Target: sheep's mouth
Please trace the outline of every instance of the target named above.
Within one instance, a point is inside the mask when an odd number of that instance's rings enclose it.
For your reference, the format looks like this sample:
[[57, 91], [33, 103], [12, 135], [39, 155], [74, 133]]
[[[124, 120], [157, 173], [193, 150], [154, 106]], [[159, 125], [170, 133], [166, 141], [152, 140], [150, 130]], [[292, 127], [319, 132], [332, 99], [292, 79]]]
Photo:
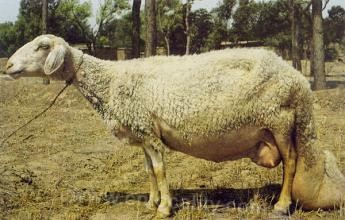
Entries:
[[15, 79], [19, 77], [21, 76], [19, 75], [21, 75], [25, 72], [22, 70], [18, 70], [10, 73], [8, 73], [9, 76]]

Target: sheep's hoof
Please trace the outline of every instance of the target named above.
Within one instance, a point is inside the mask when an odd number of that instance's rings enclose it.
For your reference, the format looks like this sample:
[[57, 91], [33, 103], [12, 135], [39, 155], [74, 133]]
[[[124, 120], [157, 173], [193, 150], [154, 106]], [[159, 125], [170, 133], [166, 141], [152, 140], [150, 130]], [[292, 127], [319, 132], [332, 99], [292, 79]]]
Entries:
[[157, 210], [157, 214], [156, 216], [157, 218], [161, 218], [161, 219], [170, 217], [172, 215], [171, 210], [172, 209], [168, 206], [162, 206], [160, 205]]
[[146, 208], [150, 210], [154, 210], [153, 211], [157, 210], [157, 209], [159, 202], [157, 202], [157, 203], [152, 200], [149, 200], [146, 204]]
[[279, 202], [274, 205], [273, 214], [277, 216], [285, 216], [289, 214], [289, 208], [290, 204], [286, 205], [280, 205]]

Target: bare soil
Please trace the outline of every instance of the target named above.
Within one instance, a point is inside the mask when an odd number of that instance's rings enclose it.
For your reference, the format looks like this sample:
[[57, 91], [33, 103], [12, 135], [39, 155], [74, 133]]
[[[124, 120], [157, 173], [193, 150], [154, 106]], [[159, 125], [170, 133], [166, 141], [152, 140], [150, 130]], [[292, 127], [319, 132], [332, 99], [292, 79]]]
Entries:
[[[152, 219], [156, 214], [145, 208], [145, 203], [148, 199], [149, 186], [148, 177], [144, 170], [142, 153], [140, 148], [127, 146], [112, 137], [97, 114], [73, 87], [70, 87], [47, 113], [20, 131], [0, 148], [0, 219]], [[231, 162], [215, 163], [195, 158], [176, 152], [170, 152], [166, 154], [167, 166], [167, 173], [174, 196], [174, 219], [266, 219], [272, 217], [270, 213], [279, 193], [282, 168], [266, 169], [257, 166], [246, 159]], [[41, 80], [31, 79], [22, 79], [14, 82], [7, 82], [0, 80], [0, 141], [22, 124], [46, 107], [64, 84], [55, 82], [48, 86], [42, 85]], [[315, 105], [318, 133], [324, 148], [331, 149], [335, 154], [341, 169], [345, 174], [345, 90], [342, 78], [337, 78], [333, 89], [315, 92]], [[345, 206], [341, 210], [304, 212], [297, 207], [292, 207], [291, 218], [296, 219], [322, 218], [343, 219], [345, 215]]]

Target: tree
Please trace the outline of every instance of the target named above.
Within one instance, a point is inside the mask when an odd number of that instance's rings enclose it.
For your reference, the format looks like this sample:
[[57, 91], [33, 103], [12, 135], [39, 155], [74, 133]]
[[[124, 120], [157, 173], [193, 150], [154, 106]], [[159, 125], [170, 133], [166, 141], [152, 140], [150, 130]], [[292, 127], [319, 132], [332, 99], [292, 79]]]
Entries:
[[291, 45], [291, 26], [289, 16], [289, 6], [288, 1], [285, 0], [281, 1], [272, 1], [257, 3], [255, 4], [262, 4], [259, 11], [259, 15], [256, 23], [254, 26], [253, 35], [255, 39], [264, 42], [265, 45], [271, 47], [276, 48], [277, 52], [281, 54], [283, 57], [288, 58]]
[[38, 35], [42, 33], [42, 4], [41, 0], [21, 0], [19, 10], [19, 14], [15, 23], [8, 23], [0, 24], [0, 46], [5, 49], [1, 49], [2, 56], [9, 56], [17, 50], [21, 46], [28, 41], [31, 40]]
[[156, 55], [157, 39], [157, 34], [156, 15], [156, 1], [154, 0], [145, 0], [145, 10], [146, 14], [145, 18], [146, 28], [146, 46], [145, 53], [147, 57]]
[[89, 37], [92, 43], [92, 52], [95, 53], [96, 47], [97, 45], [101, 45], [105, 43], [105, 42], [109, 42], [111, 40], [105, 35], [112, 36], [114, 35], [114, 30], [112, 30], [108, 27], [116, 28], [114, 26], [116, 23], [116, 18], [123, 14], [123, 12], [127, 10], [129, 8], [128, 5], [128, 1], [124, 0], [100, 0], [99, 3], [99, 8], [97, 12], [96, 19], [96, 24], [92, 29], [91, 33], [92, 33]]
[[[80, 0], [47, 0], [49, 13], [48, 13], [49, 33], [60, 36], [70, 43], [86, 43], [90, 53], [95, 52], [95, 46], [111, 40], [113, 41], [113, 36], [115, 36], [115, 27], [118, 23], [117, 20], [128, 7], [128, 1], [124, 0], [99, 0], [100, 6], [97, 14], [96, 23], [97, 23], [92, 29], [87, 21], [91, 14], [91, 6], [89, 1], [80, 2]], [[8, 45], [6, 51], [2, 52], [8, 56], [25, 43], [42, 33], [42, 11], [43, 7], [42, 0], [21, 0], [18, 18], [14, 25], [8, 26], [12, 29], [0, 32], [0, 40], [1, 44]], [[126, 16], [124, 20], [129, 30], [131, 25]], [[6, 37], [11, 33], [11, 38]], [[125, 40], [127, 41], [128, 36]]]
[[328, 17], [326, 18], [324, 23], [325, 27], [325, 44], [327, 45], [332, 42], [335, 42], [340, 43], [343, 39], [345, 35], [345, 9], [340, 6], [334, 6], [329, 10], [328, 11]]
[[[48, 0], [42, 0], [42, 34], [47, 34], [48, 32]], [[47, 85], [50, 84], [50, 80], [48, 78], [44, 78], [43, 80], [43, 84]]]
[[233, 10], [236, 4], [236, 0], [224, 0], [214, 9], [214, 13], [215, 11], [217, 16], [225, 25], [228, 25], [228, 23], [231, 18], [233, 14]]
[[301, 23], [302, 9], [298, 1], [299, 0], [289, 0], [289, 10], [291, 26], [291, 49], [292, 61], [293, 67], [300, 71], [302, 70], [301, 59], [302, 59], [301, 48], [303, 48], [301, 41]]
[[[103, 30], [100, 34], [102, 39], [105, 39], [106, 41], [105, 43], [114, 47], [123, 47], [130, 48], [132, 45], [132, 14], [129, 10], [128, 12], [120, 17], [117, 18], [103, 28]], [[139, 37], [139, 42], [141, 45], [141, 40]], [[101, 41], [100, 44], [102, 45]]]
[[312, 0], [312, 10], [313, 32], [313, 55], [312, 57], [314, 65], [312, 66], [314, 75], [314, 89], [317, 90], [321, 90], [326, 88], [325, 66], [324, 59], [324, 47], [323, 30], [322, 7], [322, 0]]
[[140, 27], [141, 23], [140, 18], [140, 12], [141, 0], [133, 0], [132, 13], [132, 58], [136, 58], [140, 57]]
[[47, 34], [48, 32], [48, 0], [42, 0], [42, 34]]
[[208, 37], [207, 47], [210, 49], [220, 49], [221, 47], [221, 42], [224, 41], [228, 41], [229, 39], [229, 32], [228, 28], [233, 14], [233, 10], [236, 4], [236, 0], [223, 0], [222, 2], [218, 4], [218, 6], [211, 11], [211, 13], [213, 21], [213, 27]]
[[313, 54], [314, 56], [313, 47], [313, 21], [310, 7], [311, 9], [312, 2], [309, 2], [308, 4], [302, 12], [303, 12], [303, 17], [306, 23], [307, 29], [307, 36], [305, 37], [307, 42], [307, 58], [309, 54], [310, 66], [310, 75], [313, 76], [314, 74], [313, 69], [314, 63]]
[[195, 53], [199, 53], [204, 52], [209, 50], [211, 49], [207, 47], [208, 39], [208, 38], [214, 27], [212, 16], [210, 13], [208, 13], [206, 9], [198, 9], [198, 10], [191, 12], [190, 16], [191, 22], [191, 39], [190, 52]]
[[91, 28], [89, 24], [87, 19], [91, 16], [91, 6], [89, 2], [80, 3], [79, 0], [59, 0], [58, 6], [55, 10], [51, 10], [51, 14], [49, 21], [51, 33], [55, 33], [59, 35], [71, 43], [87, 43], [90, 51], [91, 51], [92, 33]]
[[[40, 0], [21, 0], [20, 4], [19, 13], [17, 20], [15, 23], [15, 28], [17, 32], [17, 40], [20, 45], [25, 43], [27, 41], [31, 40], [38, 35], [42, 34], [42, 1]], [[53, 6], [51, 1], [50, 3], [49, 1], [51, 7]]]
[[183, 8], [181, 2], [178, 0], [168, 0], [170, 1], [162, 0], [158, 0], [157, 3], [157, 16], [158, 26], [159, 32], [163, 39], [164, 39], [164, 43], [167, 50], [167, 55], [171, 55], [170, 41], [171, 36], [174, 30], [175, 30], [179, 27], [183, 28], [183, 19], [182, 10]]
[[193, 2], [193, 0], [186, 0], [185, 11], [185, 25], [186, 43], [186, 50], [185, 54], [188, 55], [190, 54], [191, 35], [190, 24], [190, 15], [191, 9]]
[[[47, 13], [49, 26], [49, 33], [61, 36], [69, 42], [73, 43], [86, 41], [85, 36], [80, 29], [78, 23], [82, 23], [85, 27], [86, 31], [89, 31], [89, 27], [87, 23], [87, 19], [91, 13], [91, 8], [88, 2], [80, 4], [78, 0], [47, 0], [49, 13]], [[0, 33], [0, 36], [3, 34], [8, 36], [11, 32], [11, 39], [6, 37], [4, 38], [0, 37], [3, 41], [3, 43], [9, 45], [5, 56], [8, 56], [25, 43], [43, 32], [42, 17], [43, 5], [41, 0], [21, 0], [20, 4], [19, 13], [17, 20], [14, 24], [10, 26], [11, 30], [6, 30], [6, 32]]]
[[7, 57], [11, 54], [17, 49], [16, 34], [16, 33], [14, 29], [14, 24], [10, 22], [8, 22], [0, 24], [0, 57]]
[[239, 5], [233, 16], [232, 31], [235, 36], [234, 35], [234, 39], [235, 41], [242, 40], [255, 40], [256, 38], [256, 34], [254, 31], [255, 28], [258, 23], [260, 16], [261, 8], [263, 5], [263, 3], [258, 3], [254, 1], [244, 0], [240, 0]]

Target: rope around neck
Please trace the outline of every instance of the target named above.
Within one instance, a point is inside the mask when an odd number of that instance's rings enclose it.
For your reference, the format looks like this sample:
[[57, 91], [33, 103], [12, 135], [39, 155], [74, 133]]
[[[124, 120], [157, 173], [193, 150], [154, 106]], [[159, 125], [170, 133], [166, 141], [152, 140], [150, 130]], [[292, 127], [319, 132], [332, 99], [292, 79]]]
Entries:
[[9, 135], [1, 142], [1, 146], [14, 135], [20, 130], [27, 126], [29, 124], [36, 119], [42, 115], [52, 107], [55, 103], [58, 98], [63, 92], [70, 84], [66, 84], [60, 91], [52, 101], [49, 106], [44, 109], [43, 111], [38, 114], [21, 126], [15, 130]]
[[[35, 120], [41, 116], [53, 106], [56, 102], [59, 96], [73, 83], [74, 79], [74, 77], [72, 77], [72, 78], [66, 81], [66, 85], [62, 88], [49, 105], [49, 106], [45, 108], [45, 109], [21, 126], [8, 135], [1, 143], [0, 147], [3, 147], [4, 142], [5, 143], [20, 130], [22, 129]], [[79, 70], [83, 62], [83, 58], [84, 54], [82, 54], [79, 65], [74, 74], [76, 74]]]

